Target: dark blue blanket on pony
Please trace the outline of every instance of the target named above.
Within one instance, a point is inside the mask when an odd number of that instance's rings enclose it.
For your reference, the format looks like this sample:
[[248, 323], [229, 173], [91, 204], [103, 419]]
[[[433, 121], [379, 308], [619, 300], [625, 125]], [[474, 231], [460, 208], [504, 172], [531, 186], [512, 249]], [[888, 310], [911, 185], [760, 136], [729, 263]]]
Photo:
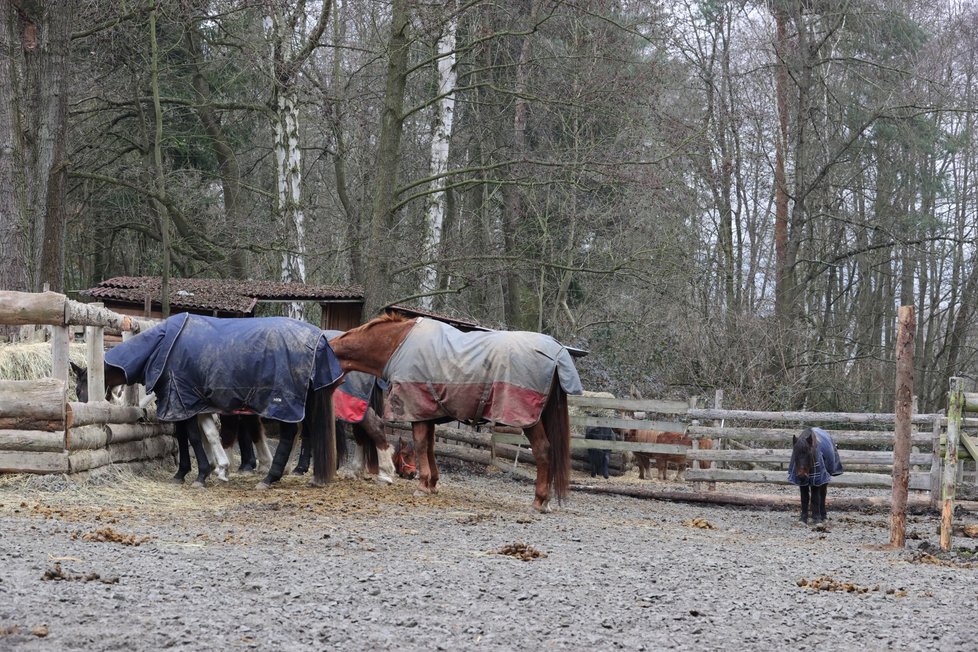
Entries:
[[[821, 428], [813, 427], [811, 429], [815, 436], [816, 442], [816, 448], [814, 456], [814, 466], [810, 471], [807, 485], [814, 486], [820, 486], [828, 483], [832, 476], [842, 475], [844, 469], [835, 444], [830, 434]], [[788, 467], [788, 481], [796, 485], [804, 484], [796, 475], [794, 457]]]
[[161, 421], [182, 421], [203, 412], [251, 413], [283, 422], [296, 423], [304, 420], [307, 392], [332, 385], [343, 374], [339, 363], [328, 344], [324, 331], [308, 323], [282, 317], [256, 318], [217, 318], [181, 313], [106, 352], [105, 363], [123, 370], [128, 384], [140, 382], [157, 396], [157, 415]]

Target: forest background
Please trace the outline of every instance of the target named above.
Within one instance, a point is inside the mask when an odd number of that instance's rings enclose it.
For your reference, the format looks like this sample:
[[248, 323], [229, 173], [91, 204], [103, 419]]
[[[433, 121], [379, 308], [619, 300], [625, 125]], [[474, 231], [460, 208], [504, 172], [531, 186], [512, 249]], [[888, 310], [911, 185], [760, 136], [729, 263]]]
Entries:
[[916, 388], [921, 412], [942, 408], [949, 376], [978, 374], [978, 220], [975, 74], [978, 61], [978, 9], [973, 2], [882, 0], [651, 1], [645, 0], [324, 0], [0, 0], [0, 288], [38, 291], [44, 284], [70, 294], [116, 275], [265, 279], [363, 287], [369, 315], [393, 300], [477, 320], [487, 326], [543, 331], [592, 353], [578, 363], [588, 388], [675, 398], [725, 390], [725, 407], [892, 412], [897, 307], [916, 306]]

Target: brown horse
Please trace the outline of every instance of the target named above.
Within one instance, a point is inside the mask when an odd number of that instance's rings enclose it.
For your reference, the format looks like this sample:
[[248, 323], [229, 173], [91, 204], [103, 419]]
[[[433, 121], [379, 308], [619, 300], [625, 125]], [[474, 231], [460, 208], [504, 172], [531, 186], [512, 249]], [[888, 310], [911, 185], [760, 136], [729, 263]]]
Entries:
[[[682, 481], [684, 470], [692, 464], [684, 454], [674, 454], [634, 452], [639, 472], [639, 479], [644, 479], [647, 473], [651, 480], [650, 461], [655, 459], [660, 480], [665, 481], [667, 477], [668, 464], [673, 463], [677, 468], [676, 481]], [[626, 441], [635, 442], [664, 444], [684, 446], [688, 448], [692, 448], [692, 439], [683, 433], [649, 430], [627, 430], [625, 437]], [[702, 438], [698, 440], [699, 449], [712, 449], [712, 441], [708, 438]], [[700, 460], [700, 468], [709, 468], [709, 462]]]
[[[357, 370], [383, 378], [391, 384], [384, 412], [385, 419], [411, 421], [419, 478], [418, 493], [435, 493], [439, 476], [434, 453], [434, 424], [457, 419], [473, 423], [487, 421], [521, 427], [530, 442], [537, 468], [533, 508], [540, 512], [548, 512], [551, 488], [560, 503], [569, 493], [570, 461], [570, 434], [566, 392], [580, 393], [580, 382], [566, 349], [548, 336], [523, 332], [463, 333], [447, 325], [430, 319], [408, 319], [395, 315], [384, 315], [334, 338], [329, 342], [344, 371]], [[526, 388], [534, 384], [514, 384], [514, 375], [529, 373], [547, 383], [541, 391]]]

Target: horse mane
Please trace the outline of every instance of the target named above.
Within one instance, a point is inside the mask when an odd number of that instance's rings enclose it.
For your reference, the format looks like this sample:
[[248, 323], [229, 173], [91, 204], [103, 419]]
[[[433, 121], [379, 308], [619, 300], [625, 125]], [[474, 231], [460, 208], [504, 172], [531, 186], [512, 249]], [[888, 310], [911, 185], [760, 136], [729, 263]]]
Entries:
[[[378, 325], [391, 322], [405, 322], [411, 319], [400, 313], [392, 312], [385, 312], [384, 314], [372, 319], [364, 324], [348, 330], [342, 335], [361, 333]], [[341, 334], [337, 339], [342, 336]]]

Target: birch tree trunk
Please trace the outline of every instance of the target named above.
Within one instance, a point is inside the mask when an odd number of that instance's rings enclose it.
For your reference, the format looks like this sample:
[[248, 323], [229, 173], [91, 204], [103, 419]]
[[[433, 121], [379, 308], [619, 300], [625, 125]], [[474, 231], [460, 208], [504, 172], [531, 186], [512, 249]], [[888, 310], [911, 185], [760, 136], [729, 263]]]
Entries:
[[[304, 283], [306, 278], [305, 261], [305, 218], [301, 201], [302, 165], [299, 135], [299, 113], [297, 80], [300, 70], [317, 46], [325, 30], [331, 6], [331, 2], [323, 2], [317, 23], [308, 37], [302, 40], [305, 30], [305, 3], [300, 3], [291, 19], [286, 21], [276, 2], [269, 2], [266, 24], [272, 43], [272, 66], [274, 77], [274, 149], [276, 165], [276, 184], [278, 207], [284, 229], [285, 238], [281, 266], [282, 282]], [[302, 319], [303, 307], [301, 303], [289, 303], [288, 316], [295, 319]]]
[[[454, 3], [448, 3], [447, 8], [452, 14], [437, 45], [438, 100], [435, 105], [430, 161], [430, 175], [433, 180], [432, 184], [439, 191], [430, 195], [427, 202], [425, 224], [426, 230], [422, 254], [427, 263], [423, 269], [420, 292], [431, 293], [438, 289], [438, 270], [436, 262], [440, 248], [446, 203], [445, 176], [447, 167], [455, 108], [454, 91], [457, 79], [455, 67], [455, 46], [458, 21], [454, 11]], [[429, 310], [434, 306], [432, 293], [422, 297], [422, 305]]]

